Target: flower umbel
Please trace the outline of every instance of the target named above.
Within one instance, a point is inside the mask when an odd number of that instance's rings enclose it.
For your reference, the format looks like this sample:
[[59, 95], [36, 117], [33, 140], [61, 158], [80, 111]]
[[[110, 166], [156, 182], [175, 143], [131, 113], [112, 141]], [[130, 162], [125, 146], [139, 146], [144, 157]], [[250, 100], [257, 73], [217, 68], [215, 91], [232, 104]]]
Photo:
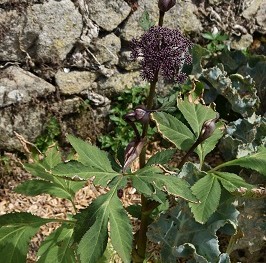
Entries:
[[186, 75], [181, 72], [184, 63], [188, 64], [192, 63], [192, 58], [188, 51], [192, 44], [189, 39], [184, 37], [179, 30], [166, 28], [158, 26], [154, 26], [149, 29], [140, 39], [133, 39], [131, 43], [131, 47], [132, 51], [131, 55], [132, 59], [136, 60], [140, 58], [141, 72], [141, 76], [146, 80], [150, 82], [157, 81], [158, 72], [165, 80], [170, 81], [181, 83], [186, 79]]

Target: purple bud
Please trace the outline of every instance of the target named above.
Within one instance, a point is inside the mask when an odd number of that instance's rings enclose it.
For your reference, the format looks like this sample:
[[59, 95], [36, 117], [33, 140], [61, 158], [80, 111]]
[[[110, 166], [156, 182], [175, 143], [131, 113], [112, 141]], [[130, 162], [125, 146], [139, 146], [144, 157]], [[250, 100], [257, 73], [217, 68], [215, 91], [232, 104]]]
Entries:
[[130, 120], [128, 121], [134, 122], [136, 121], [141, 123], [144, 124], [148, 123], [150, 120], [150, 112], [152, 112], [151, 110], [147, 110], [145, 106], [141, 105], [138, 105], [134, 110], [134, 111], [129, 113], [124, 116], [125, 120]]
[[129, 168], [134, 161], [135, 160], [137, 159], [141, 152], [145, 144], [146, 140], [145, 138], [141, 138], [140, 140], [136, 139], [129, 143], [127, 147], [126, 146], [125, 155], [125, 162], [123, 168], [123, 172], [125, 172], [127, 168]]
[[172, 8], [176, 3], [176, 0], [159, 0], [158, 2], [158, 6], [160, 10], [160, 11], [165, 12], [166, 12]]
[[217, 114], [216, 118], [215, 118], [205, 121], [202, 127], [199, 137], [199, 139], [201, 142], [205, 140], [210, 137], [213, 133], [216, 127], [215, 122], [216, 124], [217, 119], [219, 118], [219, 114], [217, 112]]

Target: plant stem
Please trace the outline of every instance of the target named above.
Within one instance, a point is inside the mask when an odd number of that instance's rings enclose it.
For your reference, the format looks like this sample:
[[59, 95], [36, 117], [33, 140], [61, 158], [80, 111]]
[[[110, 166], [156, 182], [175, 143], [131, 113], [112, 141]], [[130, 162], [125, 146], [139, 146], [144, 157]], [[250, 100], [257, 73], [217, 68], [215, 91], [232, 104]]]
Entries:
[[186, 154], [182, 159], [178, 165], [177, 168], [180, 170], [183, 166], [184, 164], [187, 160], [189, 156], [193, 153], [196, 148], [201, 142], [200, 140], [197, 140], [191, 147]]
[[[145, 196], [141, 194], [141, 206], [142, 204], [141, 213], [141, 219], [140, 228], [137, 236], [136, 249], [137, 250], [133, 250], [133, 254], [134, 262], [138, 263], [142, 263], [145, 258], [147, 242], [147, 235], [146, 235], [150, 221], [150, 215], [153, 210], [159, 205], [154, 202], [147, 200]], [[147, 100], [147, 110], [152, 110], [153, 105], [153, 101], [156, 94], [156, 84], [158, 81], [159, 70], [155, 73], [153, 81], [150, 82], [150, 87], [149, 94]], [[146, 146], [144, 146], [140, 155], [139, 160], [140, 169], [144, 167], [146, 162]], [[140, 137], [145, 138], [147, 135], [148, 130], [149, 126], [149, 123], [146, 123], [143, 127], [142, 136]], [[160, 11], [159, 16], [159, 21], [158, 25], [163, 26], [164, 12]]]

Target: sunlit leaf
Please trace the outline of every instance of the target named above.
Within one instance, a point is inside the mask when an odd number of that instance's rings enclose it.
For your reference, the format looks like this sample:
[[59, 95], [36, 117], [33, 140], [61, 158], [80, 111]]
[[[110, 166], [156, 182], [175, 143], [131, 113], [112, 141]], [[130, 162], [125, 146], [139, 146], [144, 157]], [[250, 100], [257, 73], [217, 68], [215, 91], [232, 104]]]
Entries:
[[209, 218], [216, 210], [219, 204], [221, 193], [221, 187], [219, 182], [217, 178], [209, 174], [208, 174], [202, 178], [195, 183], [191, 188], [193, 194], [197, 197], [200, 202], [199, 204], [195, 204], [191, 203], [189, 205], [194, 216], [196, 221], [200, 223], [205, 223]]
[[176, 118], [169, 114], [161, 112], [157, 112], [152, 114], [152, 117], [155, 122], [159, 132], [164, 138], [175, 144], [175, 145], [178, 149], [187, 150], [192, 146], [196, 139], [194, 134], [191, 132], [189, 128]]
[[184, 99], [184, 100], [179, 99], [177, 105], [179, 109], [182, 113], [185, 118], [192, 129], [196, 137], [198, 137], [200, 132], [202, 128], [203, 123], [208, 120], [212, 119], [216, 117], [216, 112], [209, 107], [203, 105], [199, 103], [197, 104], [188, 101], [188, 99]]
[[132, 239], [133, 241], [132, 228], [131, 223], [129, 217], [128, 217], [126, 212], [122, 205], [121, 201], [117, 198], [112, 198], [112, 199], [109, 218], [110, 220], [110, 236], [112, 244], [114, 248], [125, 263], [130, 263], [131, 261]]
[[67, 137], [69, 141], [78, 154], [78, 160], [86, 166], [98, 168], [100, 170], [108, 172], [112, 172], [113, 170], [107, 155], [106, 152], [102, 151], [98, 148], [80, 139], [70, 135]]
[[165, 150], [158, 152], [151, 157], [149, 159], [146, 164], [148, 166], [155, 164], [164, 164], [170, 161], [174, 154], [175, 154], [176, 150], [174, 149], [169, 149]]
[[38, 217], [28, 213], [20, 212], [22, 213], [13, 213], [0, 216], [0, 249], [1, 253], [0, 262], [3, 263], [25, 263], [30, 239], [34, 236], [41, 226], [46, 223], [56, 221], [55, 219], [46, 219]]
[[216, 170], [220, 169], [224, 167], [231, 166], [240, 166], [245, 168], [252, 169], [260, 173], [261, 174], [266, 176], [266, 168], [265, 170], [266, 164], [266, 147], [259, 147], [258, 150], [258, 152], [247, 156], [242, 157], [238, 159], [232, 160], [221, 164], [214, 168], [213, 171]]
[[51, 262], [62, 263], [76, 263], [75, 252], [72, 246], [73, 241], [72, 238], [73, 231], [73, 227], [68, 225], [64, 224], [53, 232], [42, 242], [37, 254], [40, 257], [37, 262], [40, 263], [47, 263]]

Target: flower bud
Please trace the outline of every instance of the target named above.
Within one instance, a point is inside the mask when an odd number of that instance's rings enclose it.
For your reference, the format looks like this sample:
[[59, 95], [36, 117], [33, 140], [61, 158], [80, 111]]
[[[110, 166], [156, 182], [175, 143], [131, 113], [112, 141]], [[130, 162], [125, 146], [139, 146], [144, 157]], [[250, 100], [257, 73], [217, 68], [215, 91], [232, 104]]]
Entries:
[[148, 123], [150, 120], [150, 112], [152, 111], [148, 111], [145, 106], [141, 105], [140, 105], [136, 107], [133, 112], [131, 112], [125, 115], [124, 118], [126, 120], [130, 120], [128, 121], [134, 122], [136, 121], [141, 123], [144, 124]]
[[218, 112], [216, 118], [205, 121], [202, 127], [200, 134], [199, 139], [201, 142], [205, 140], [210, 137], [213, 133], [216, 127], [215, 122], [216, 124], [216, 122], [219, 117], [219, 115]]
[[142, 139], [136, 139], [129, 143], [127, 147], [126, 146], [125, 155], [125, 162], [123, 168], [123, 172], [125, 172], [127, 168], [129, 168], [131, 165], [137, 158], [140, 154], [145, 144], [146, 140], [145, 138], [140, 138]]
[[158, 2], [158, 6], [160, 10], [160, 11], [165, 12], [166, 12], [172, 8], [176, 3], [176, 0], [159, 0]]

